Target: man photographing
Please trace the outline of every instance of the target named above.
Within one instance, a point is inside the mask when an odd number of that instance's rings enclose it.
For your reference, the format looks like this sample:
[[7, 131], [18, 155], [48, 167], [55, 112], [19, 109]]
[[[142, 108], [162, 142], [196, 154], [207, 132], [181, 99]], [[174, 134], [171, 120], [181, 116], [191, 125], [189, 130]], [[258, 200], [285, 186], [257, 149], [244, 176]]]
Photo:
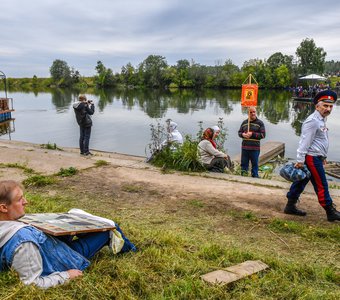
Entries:
[[89, 150], [89, 139], [90, 141], [92, 122], [91, 115], [93, 115], [95, 110], [94, 105], [92, 100], [87, 100], [86, 95], [79, 95], [79, 101], [74, 104], [73, 106], [78, 124], [80, 128], [80, 136], [79, 140], [80, 154], [87, 156], [93, 154]]
[[337, 99], [337, 94], [329, 89], [318, 93], [313, 100], [316, 110], [303, 122], [300, 141], [297, 151], [297, 161], [294, 168], [302, 168], [305, 163], [311, 174], [311, 178], [305, 178], [304, 180], [293, 182], [287, 195], [288, 202], [284, 210], [286, 214], [305, 216], [306, 212], [301, 210], [296, 207], [297, 202], [307, 183], [311, 180], [320, 205], [325, 209], [327, 216], [327, 220], [331, 222], [336, 221], [340, 221], [340, 212], [336, 210], [331, 197], [329, 193], [327, 181], [324, 168], [325, 167], [329, 144], [328, 135], [328, 129], [326, 123], [327, 118], [331, 113], [333, 106]]

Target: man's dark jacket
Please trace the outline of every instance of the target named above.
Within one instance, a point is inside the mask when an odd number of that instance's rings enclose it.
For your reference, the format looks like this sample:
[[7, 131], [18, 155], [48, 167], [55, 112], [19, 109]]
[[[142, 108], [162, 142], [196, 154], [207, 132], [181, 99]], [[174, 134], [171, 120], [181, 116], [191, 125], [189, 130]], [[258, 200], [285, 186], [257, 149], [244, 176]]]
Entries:
[[92, 125], [92, 120], [90, 116], [91, 115], [93, 115], [95, 110], [94, 105], [95, 104], [89, 104], [86, 102], [76, 102], [73, 106], [75, 113], [78, 125], [82, 127], [91, 127]]

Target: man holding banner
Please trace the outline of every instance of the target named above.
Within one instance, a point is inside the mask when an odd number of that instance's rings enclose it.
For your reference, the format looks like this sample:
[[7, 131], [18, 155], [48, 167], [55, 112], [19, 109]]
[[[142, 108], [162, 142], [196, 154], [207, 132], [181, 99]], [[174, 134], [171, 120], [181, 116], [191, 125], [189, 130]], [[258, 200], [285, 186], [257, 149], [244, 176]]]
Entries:
[[[242, 85], [241, 102], [241, 107], [248, 107], [248, 119], [243, 121], [238, 132], [239, 137], [243, 139], [242, 143], [241, 160], [241, 169], [242, 175], [248, 175], [249, 161], [251, 161], [252, 166], [251, 173], [252, 177], [258, 178], [258, 163], [260, 151], [260, 140], [265, 137], [266, 133], [264, 123], [257, 118], [256, 111], [258, 92], [258, 85], [254, 77], [250, 74]], [[252, 78], [256, 82], [252, 84]], [[244, 83], [247, 81], [249, 83]]]
[[257, 178], [259, 177], [258, 172], [258, 163], [260, 151], [260, 140], [265, 138], [266, 133], [264, 124], [261, 120], [257, 118], [256, 111], [256, 107], [249, 107], [249, 118], [243, 121], [238, 132], [239, 137], [243, 139], [242, 141], [241, 162], [241, 169], [242, 175], [248, 175], [249, 161], [250, 161], [252, 166], [251, 171], [251, 176]]

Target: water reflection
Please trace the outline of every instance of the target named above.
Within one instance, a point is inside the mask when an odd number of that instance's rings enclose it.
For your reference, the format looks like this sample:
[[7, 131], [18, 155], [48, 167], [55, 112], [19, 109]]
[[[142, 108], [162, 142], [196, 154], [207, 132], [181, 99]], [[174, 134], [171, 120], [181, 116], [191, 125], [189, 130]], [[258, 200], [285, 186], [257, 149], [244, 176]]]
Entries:
[[294, 102], [293, 105], [294, 112], [293, 118], [291, 124], [294, 129], [295, 129], [295, 133], [299, 136], [301, 135], [301, 131], [302, 125], [305, 119], [315, 110], [315, 106], [310, 103], [302, 102]]
[[10, 140], [11, 138], [11, 132], [12, 134], [15, 130], [15, 126], [14, 119], [9, 120], [0, 122], [0, 136], [4, 135], [8, 135]]
[[[213, 107], [215, 113], [221, 113], [228, 115], [232, 113], [234, 104], [239, 104], [240, 98], [240, 90], [206, 90], [202, 91], [192, 90], [174, 90], [170, 91], [152, 90], [128, 90], [103, 89], [94, 91], [94, 95], [98, 98], [97, 108], [102, 113], [108, 105], [112, 105], [114, 101], [121, 102], [126, 109], [131, 110], [137, 106], [151, 118], [160, 119], [164, 117], [168, 109], [174, 109], [181, 114], [188, 114], [193, 112], [207, 109], [208, 105]], [[258, 112], [263, 114], [271, 123], [276, 124], [283, 121], [289, 121], [292, 102], [289, 93], [273, 91], [260, 91], [259, 93]], [[59, 113], [69, 108], [70, 104], [77, 100], [79, 93], [78, 91], [62, 89], [54, 89], [51, 93], [53, 103]], [[303, 114], [297, 114], [294, 119], [300, 120], [306, 116]], [[292, 107], [300, 111], [297, 105]], [[296, 122], [292, 122], [293, 128]], [[296, 132], [300, 132], [298, 128]]]
[[54, 105], [55, 105], [57, 113], [61, 113], [66, 110], [67, 110], [71, 103], [77, 100], [78, 96], [78, 92], [68, 89], [55, 89], [51, 91], [51, 100]]
[[[145, 146], [150, 140], [150, 132], [149, 125], [158, 121], [163, 122], [168, 118], [175, 120], [184, 134], [196, 135], [198, 130], [198, 122], [203, 121], [203, 126], [214, 126], [219, 118], [223, 118], [228, 131], [227, 141], [225, 146], [232, 155], [239, 153], [241, 141], [237, 134], [240, 124], [247, 116], [247, 111], [242, 111], [240, 104], [241, 90], [173, 90], [169, 91], [153, 90], [131, 90], [106, 89], [104, 90], [88, 90], [84, 93], [95, 102], [96, 112], [93, 118], [94, 123], [92, 143], [91, 147], [102, 150], [133, 154], [144, 155]], [[79, 91], [71, 90], [55, 89], [50, 91], [38, 92], [12, 92], [15, 106], [16, 130], [12, 137], [13, 139], [39, 143], [54, 142], [61, 146], [77, 147], [78, 127], [75, 121], [72, 103], [78, 99]], [[290, 92], [259, 90], [258, 115], [265, 123], [267, 131], [266, 141], [273, 140], [286, 142], [286, 152], [289, 157], [294, 157], [299, 138], [302, 123], [313, 110], [313, 104], [293, 102]], [[340, 116], [339, 104], [334, 107], [332, 115], [329, 119], [332, 147], [340, 148], [340, 133], [335, 129], [336, 121]]]
[[289, 115], [291, 103], [290, 95], [285, 92], [260, 91], [259, 96], [260, 100], [259, 103], [259, 107], [258, 111], [262, 112], [266, 117], [272, 124], [277, 124], [283, 121], [289, 121]]

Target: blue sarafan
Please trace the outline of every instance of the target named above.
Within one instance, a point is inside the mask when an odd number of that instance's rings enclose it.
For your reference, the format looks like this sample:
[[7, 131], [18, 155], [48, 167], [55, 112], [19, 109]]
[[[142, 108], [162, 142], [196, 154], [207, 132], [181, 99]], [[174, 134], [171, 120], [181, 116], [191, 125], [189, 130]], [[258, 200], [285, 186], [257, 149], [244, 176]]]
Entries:
[[305, 165], [300, 169], [294, 167], [294, 163], [286, 163], [280, 170], [280, 172], [279, 172], [282, 177], [287, 180], [293, 182], [304, 180], [306, 178], [310, 178], [311, 175], [310, 172]]

